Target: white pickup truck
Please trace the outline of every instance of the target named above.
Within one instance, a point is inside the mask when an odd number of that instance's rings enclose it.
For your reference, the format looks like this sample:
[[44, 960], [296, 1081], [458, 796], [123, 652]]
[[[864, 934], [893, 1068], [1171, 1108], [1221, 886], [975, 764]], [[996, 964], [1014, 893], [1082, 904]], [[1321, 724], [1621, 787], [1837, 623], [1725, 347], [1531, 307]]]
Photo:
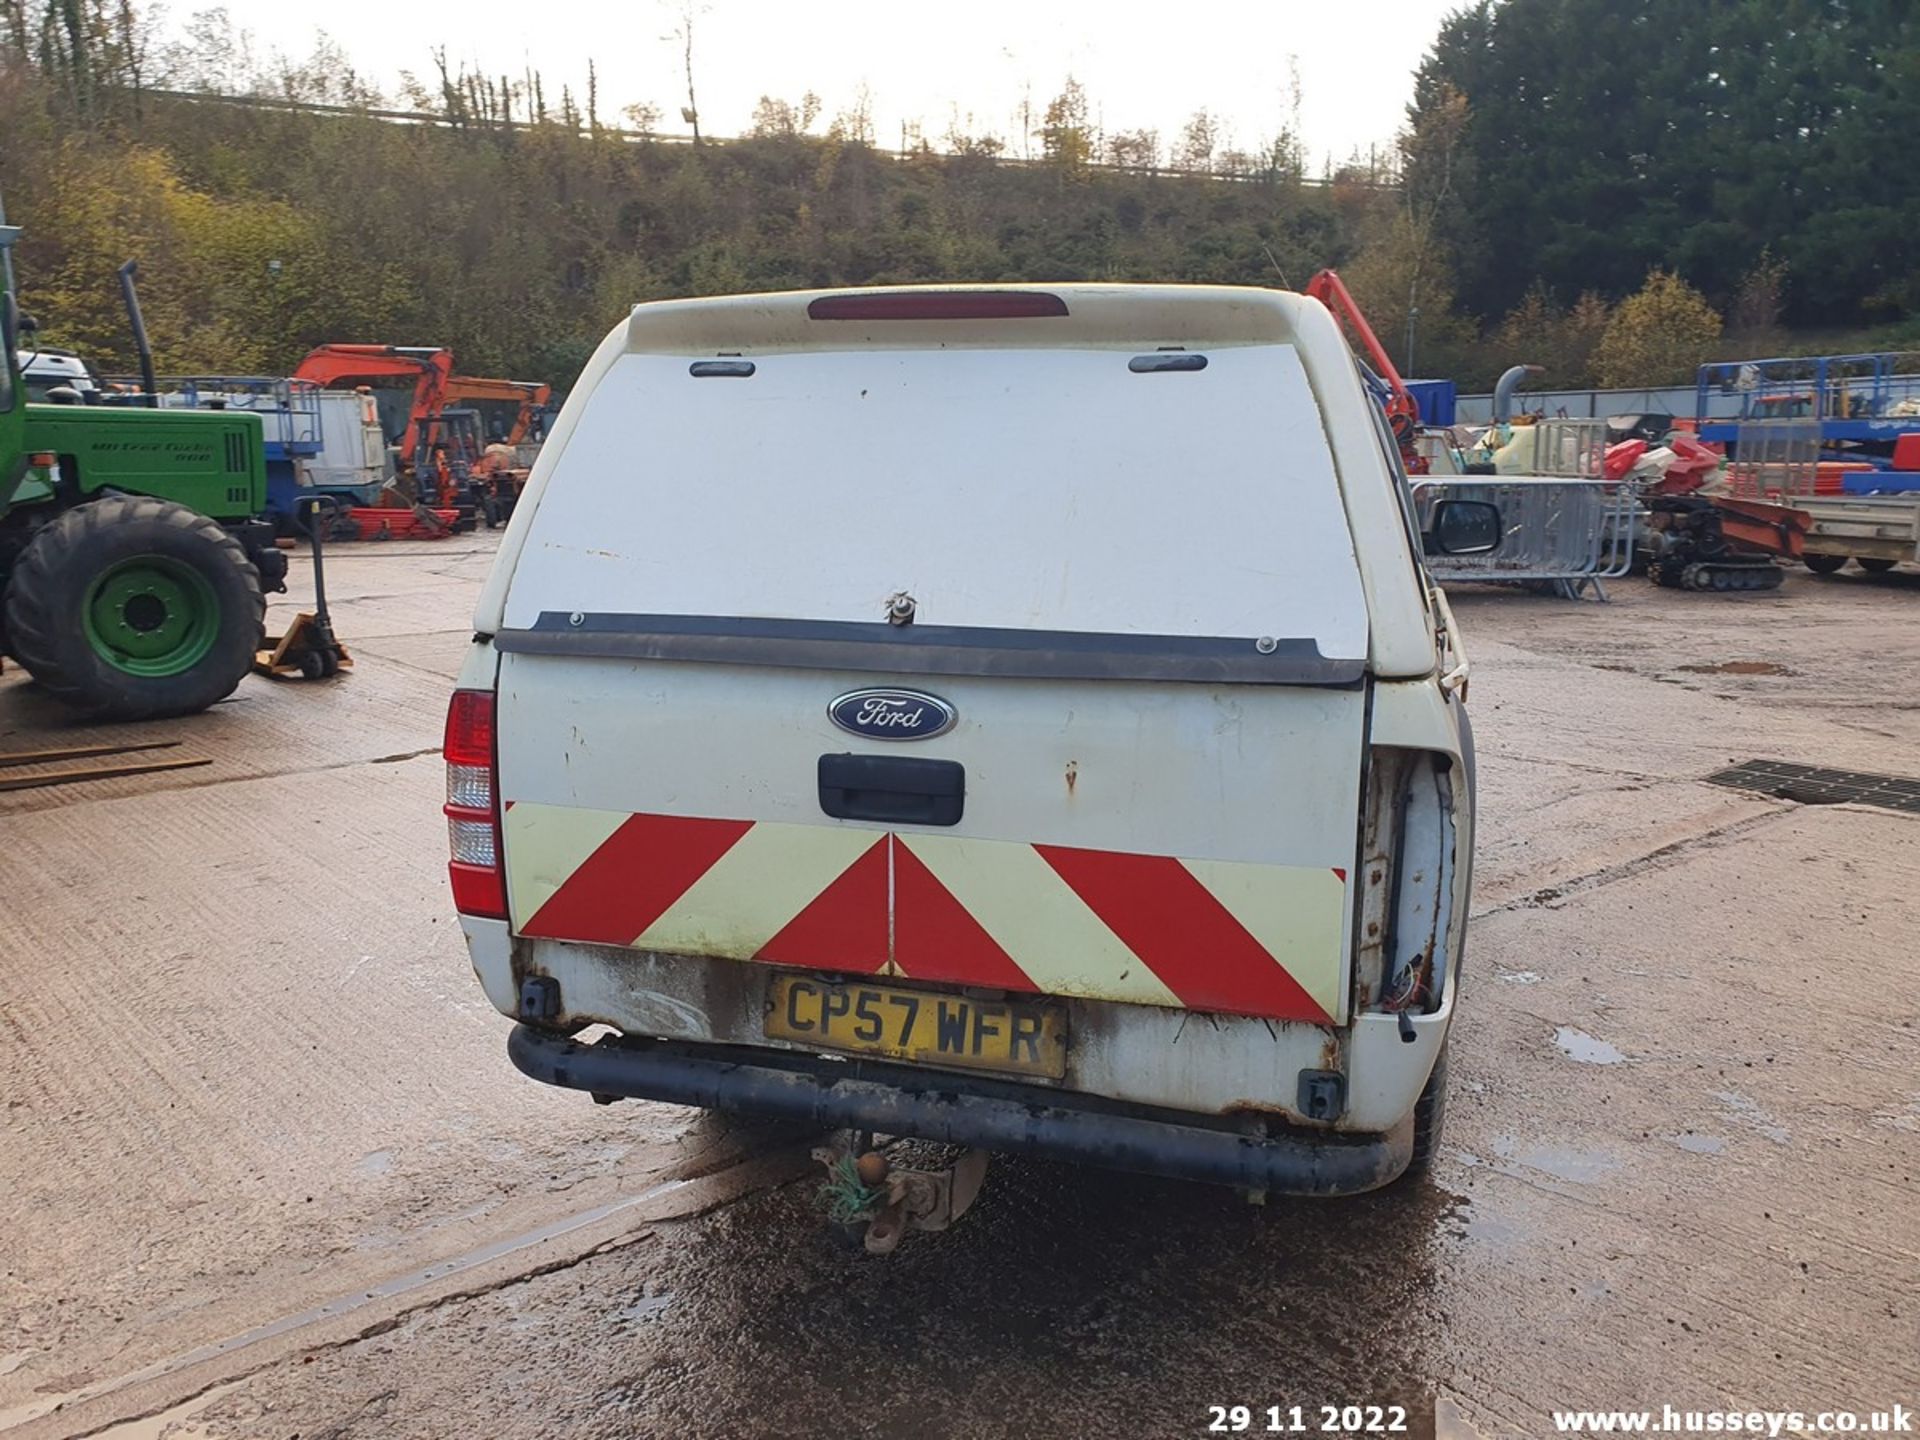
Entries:
[[[1473, 781], [1463, 655], [1443, 597], [1428, 580], [1396, 450], [1332, 318], [1315, 300], [1259, 288], [1066, 285], [811, 292], [641, 304], [598, 347], [544, 447], [485, 586], [445, 732], [453, 892], [479, 982], [508, 1017], [512, 1062], [547, 1084], [1084, 1161], [1277, 1193], [1348, 1194], [1385, 1184], [1433, 1153], [1468, 910]], [[1451, 502], [1430, 517], [1427, 544], [1464, 552], [1496, 543], [1493, 507]]]

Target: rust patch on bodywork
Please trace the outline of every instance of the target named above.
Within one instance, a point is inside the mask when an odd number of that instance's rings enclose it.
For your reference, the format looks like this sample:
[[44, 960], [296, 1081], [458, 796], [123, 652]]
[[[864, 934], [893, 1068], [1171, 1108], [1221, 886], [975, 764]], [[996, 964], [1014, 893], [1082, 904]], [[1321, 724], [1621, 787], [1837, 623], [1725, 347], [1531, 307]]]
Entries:
[[[1308, 1124], [1291, 1102], [1271, 1099], [1235, 1098], [1220, 1106], [1219, 1113], [1226, 1117], [1242, 1115], [1280, 1118], [1293, 1125]], [[1345, 1073], [1346, 1037], [1342, 1031], [1323, 1028], [1315, 1069]]]
[[1405, 751], [1383, 748], [1375, 752], [1376, 771], [1369, 784], [1361, 840], [1354, 966], [1354, 1010], [1359, 1013], [1374, 1008], [1385, 982], [1386, 949], [1389, 909], [1392, 900], [1391, 873], [1393, 838], [1396, 832], [1408, 757]]

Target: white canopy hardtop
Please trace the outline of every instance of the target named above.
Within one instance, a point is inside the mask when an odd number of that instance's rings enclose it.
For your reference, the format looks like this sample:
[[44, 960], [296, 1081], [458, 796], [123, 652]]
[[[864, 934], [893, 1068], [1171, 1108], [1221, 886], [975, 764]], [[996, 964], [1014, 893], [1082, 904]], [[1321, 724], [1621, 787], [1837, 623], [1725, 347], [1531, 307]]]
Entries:
[[1283, 292], [1215, 287], [1062, 285], [779, 294], [643, 305], [611, 334], [588, 365], [536, 466], [475, 619], [482, 633], [531, 627], [555, 613], [876, 622], [899, 595], [913, 599], [917, 624], [970, 629], [1311, 645], [1323, 658], [1367, 662], [1377, 674], [1425, 674], [1434, 652], [1385, 443], [1344, 341], [1319, 303]]

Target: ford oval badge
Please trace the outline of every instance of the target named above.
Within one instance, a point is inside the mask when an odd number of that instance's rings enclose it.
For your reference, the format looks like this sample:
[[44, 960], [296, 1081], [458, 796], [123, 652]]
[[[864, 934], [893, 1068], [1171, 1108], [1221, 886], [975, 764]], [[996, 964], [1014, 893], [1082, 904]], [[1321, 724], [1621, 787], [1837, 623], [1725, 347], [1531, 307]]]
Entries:
[[944, 734], [957, 722], [957, 712], [949, 703], [933, 695], [918, 691], [885, 689], [863, 689], [837, 696], [828, 706], [828, 716], [839, 728], [864, 738], [886, 740], [921, 740]]

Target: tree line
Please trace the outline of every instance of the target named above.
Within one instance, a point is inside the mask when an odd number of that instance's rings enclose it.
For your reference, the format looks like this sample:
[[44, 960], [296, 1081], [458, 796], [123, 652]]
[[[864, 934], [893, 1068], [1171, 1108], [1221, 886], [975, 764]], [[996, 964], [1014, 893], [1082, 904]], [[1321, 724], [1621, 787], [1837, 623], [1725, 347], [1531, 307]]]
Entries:
[[1421, 240], [1435, 252], [1453, 303], [1466, 313], [1496, 317], [1491, 338], [1543, 335], [1573, 368], [1594, 356], [1598, 312], [1657, 273], [1670, 299], [1675, 276], [1704, 302], [1669, 312], [1674, 334], [1705, 334], [1704, 350], [1717, 350], [1721, 322], [1744, 356], [1757, 344], [1914, 343], [1920, 300], [1920, 186], [1904, 156], [1905, 140], [1920, 128], [1920, 7], [1903, 0], [1476, 0], [1447, 18], [1417, 74], [1405, 182], [1415, 208], [1431, 218]]
[[[1071, 78], [1006, 134], [954, 114], [938, 136], [911, 130], [882, 149], [868, 97], [762, 97], [742, 138], [715, 144], [697, 109], [693, 8], [681, 12], [687, 90], [677, 126], [655, 105], [547, 86], [539, 74], [488, 76], [449, 66], [443, 51], [386, 97], [324, 39], [307, 58], [265, 56], [218, 11], [196, 16], [181, 44], [165, 44], [135, 0], [0, 0], [0, 193], [25, 233], [18, 259], [23, 305], [43, 321], [42, 337], [122, 367], [131, 361], [111, 274], [130, 255], [142, 260], [143, 300], [163, 370], [282, 374], [311, 345], [332, 339], [451, 345], [463, 370], [567, 383], [606, 328], [637, 300], [745, 290], [957, 280], [1154, 280], [1298, 286], [1325, 264], [1339, 267], [1398, 360], [1477, 388], [1516, 360], [1546, 363], [1553, 385], [1671, 383], [1709, 355], [1794, 346], [1794, 329], [1906, 321], [1920, 301], [1920, 187], [1895, 182], [1893, 150], [1853, 154], [1862, 126], [1894, 123], [1920, 102], [1914, 21], [1889, 0], [1731, 0], [1618, 7], [1601, 0], [1484, 0], [1447, 20], [1418, 76], [1408, 125], [1392, 147], [1309, 176], [1294, 115], [1267, 142], [1240, 146], [1202, 109], [1175, 136], [1098, 127], [1092, 98]], [[1793, 13], [1793, 26], [1764, 36], [1754, 26], [1757, 12]], [[1794, 135], [1819, 174], [1787, 174]], [[1842, 98], [1815, 98], [1853, 60]], [[224, 103], [236, 94], [282, 101], [278, 107]], [[1656, 30], [1617, 16], [1656, 14]]]

